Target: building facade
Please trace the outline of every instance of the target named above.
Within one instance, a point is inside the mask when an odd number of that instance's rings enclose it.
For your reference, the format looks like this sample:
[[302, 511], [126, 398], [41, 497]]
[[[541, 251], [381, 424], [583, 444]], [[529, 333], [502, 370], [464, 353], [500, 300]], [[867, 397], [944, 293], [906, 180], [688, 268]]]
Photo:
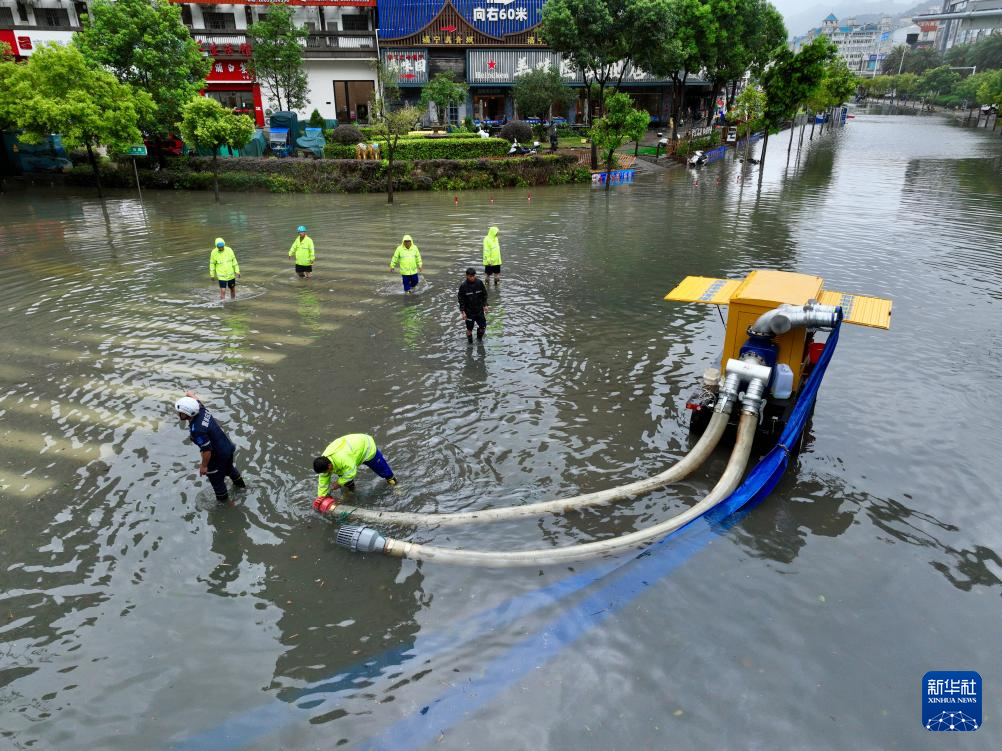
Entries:
[[[262, 18], [277, 1], [294, 10], [294, 20], [308, 31], [303, 52], [309, 87], [308, 103], [300, 115], [307, 118], [315, 108], [328, 121], [369, 124], [376, 85], [375, 61], [379, 58], [396, 73], [405, 101], [417, 104], [422, 89], [435, 74], [447, 71], [470, 88], [467, 100], [444, 115], [455, 124], [468, 116], [477, 121], [498, 121], [519, 116], [512, 92], [517, 77], [540, 68], [556, 70], [579, 96], [567, 108], [553, 112], [575, 123], [587, 120], [583, 76], [546, 45], [538, 30], [545, 0], [377, 0], [309, 0], [241, 0], [224, 4], [200, 0], [168, 0], [180, 5], [183, 22], [212, 64], [203, 94], [238, 112], [249, 114], [262, 127], [278, 105], [270, 99], [267, 87], [253, 77], [248, 27]], [[18, 59], [25, 59], [43, 42], [69, 43], [87, 11], [87, 0], [0, 0], [0, 41], [8, 42]], [[671, 81], [658, 79], [637, 68], [626, 67], [621, 88], [658, 123], [667, 123], [671, 106]], [[695, 116], [711, 98], [706, 82], [693, 75], [687, 82], [685, 107]]]
[[893, 23], [891, 18], [886, 16], [878, 23], [859, 24], [853, 17], [840, 22], [834, 14], [830, 14], [819, 26], [792, 40], [791, 47], [795, 52], [822, 35], [836, 46], [839, 56], [843, 59], [850, 70], [858, 74], [874, 73], [879, 70], [880, 64], [892, 48]]
[[944, 0], [941, 9], [916, 16], [912, 19], [922, 29], [936, 27], [936, 33], [931, 41], [941, 53], [956, 45], [973, 44], [988, 35], [1002, 33], [1002, 0]]

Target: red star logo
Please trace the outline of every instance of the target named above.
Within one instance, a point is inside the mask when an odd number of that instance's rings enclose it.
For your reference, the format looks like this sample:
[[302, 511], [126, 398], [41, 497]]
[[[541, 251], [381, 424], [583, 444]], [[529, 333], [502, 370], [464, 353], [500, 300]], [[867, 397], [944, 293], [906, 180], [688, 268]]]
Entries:
[[496, 62], [492, 60], [488, 60], [488, 66], [489, 70], [494, 70], [496, 67]]

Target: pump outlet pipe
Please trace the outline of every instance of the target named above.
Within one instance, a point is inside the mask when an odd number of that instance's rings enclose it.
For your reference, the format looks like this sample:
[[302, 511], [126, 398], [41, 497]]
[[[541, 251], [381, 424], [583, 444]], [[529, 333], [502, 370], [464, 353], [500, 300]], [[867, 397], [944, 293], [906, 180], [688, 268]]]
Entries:
[[[521, 551], [485, 551], [452, 549], [414, 543], [385, 537], [373, 528], [352, 525], [340, 527], [336, 541], [354, 552], [378, 552], [397, 557], [475, 566], [501, 567], [537, 566], [564, 563], [620, 553], [654, 541], [678, 529], [707, 512], [730, 495], [740, 484], [749, 460], [766, 383], [755, 378], [746, 390], [736, 441], [723, 475], [707, 496], [690, 508], [656, 525], [611, 539], [556, 548]], [[753, 392], [749, 399], [748, 390]]]

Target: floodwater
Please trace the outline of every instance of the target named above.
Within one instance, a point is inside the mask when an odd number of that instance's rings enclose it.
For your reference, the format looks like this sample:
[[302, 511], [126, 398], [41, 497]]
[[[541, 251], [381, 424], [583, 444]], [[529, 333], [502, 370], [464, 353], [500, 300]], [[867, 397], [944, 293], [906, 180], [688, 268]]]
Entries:
[[[606, 749], [610, 748], [753, 749], [940, 748], [921, 723], [921, 677], [929, 670], [979, 670], [984, 682], [984, 724], [964, 747], [996, 750], [1002, 743], [1000, 440], [1002, 333], [1002, 138], [936, 118], [858, 113], [845, 129], [809, 142], [786, 163], [786, 135], [772, 139], [762, 184], [734, 162], [646, 175], [610, 193], [579, 187], [459, 194], [399, 194], [392, 209], [378, 196], [226, 195], [218, 207], [207, 194], [117, 192], [102, 206], [91, 194], [31, 189], [0, 199], [0, 591], [0, 747], [50, 749]], [[846, 326], [822, 389], [805, 450], [772, 495], [734, 525], [653, 547], [650, 554], [538, 569], [490, 570], [353, 555], [334, 545], [334, 526], [313, 514], [312, 457], [340, 433], [372, 432], [402, 481], [392, 490], [362, 468], [356, 503], [415, 512], [480, 508], [600, 489], [658, 471], [687, 451], [685, 394], [719, 352], [724, 333], [716, 309], [664, 302], [662, 296], [687, 274], [736, 278], [757, 267], [821, 274], [832, 289], [894, 298], [893, 328], [881, 331]], [[547, 547], [603, 538], [654, 523], [701, 496], [723, 469], [725, 450], [686, 482], [616, 508], [478, 527], [389, 531], [444, 546], [496, 549]], [[170, 406], [185, 389], [196, 389], [233, 438], [250, 489], [218, 509]], [[505, 281], [493, 298], [486, 343], [467, 347], [455, 307], [455, 289], [490, 223], [501, 227]], [[236, 303], [219, 304], [206, 272], [208, 249], [219, 234], [237, 251], [243, 274]], [[403, 233], [413, 234], [425, 260], [421, 294], [405, 298], [387, 261]], [[286, 255], [299, 223], [308, 225], [319, 249], [314, 280], [298, 280]]]

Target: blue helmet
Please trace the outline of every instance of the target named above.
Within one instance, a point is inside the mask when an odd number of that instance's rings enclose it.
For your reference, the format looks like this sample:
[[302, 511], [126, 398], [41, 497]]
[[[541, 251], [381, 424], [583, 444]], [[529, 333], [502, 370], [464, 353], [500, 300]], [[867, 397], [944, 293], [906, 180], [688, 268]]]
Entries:
[[297, 232], [304, 233], [308, 230], [305, 226], [300, 225], [297, 229]]

